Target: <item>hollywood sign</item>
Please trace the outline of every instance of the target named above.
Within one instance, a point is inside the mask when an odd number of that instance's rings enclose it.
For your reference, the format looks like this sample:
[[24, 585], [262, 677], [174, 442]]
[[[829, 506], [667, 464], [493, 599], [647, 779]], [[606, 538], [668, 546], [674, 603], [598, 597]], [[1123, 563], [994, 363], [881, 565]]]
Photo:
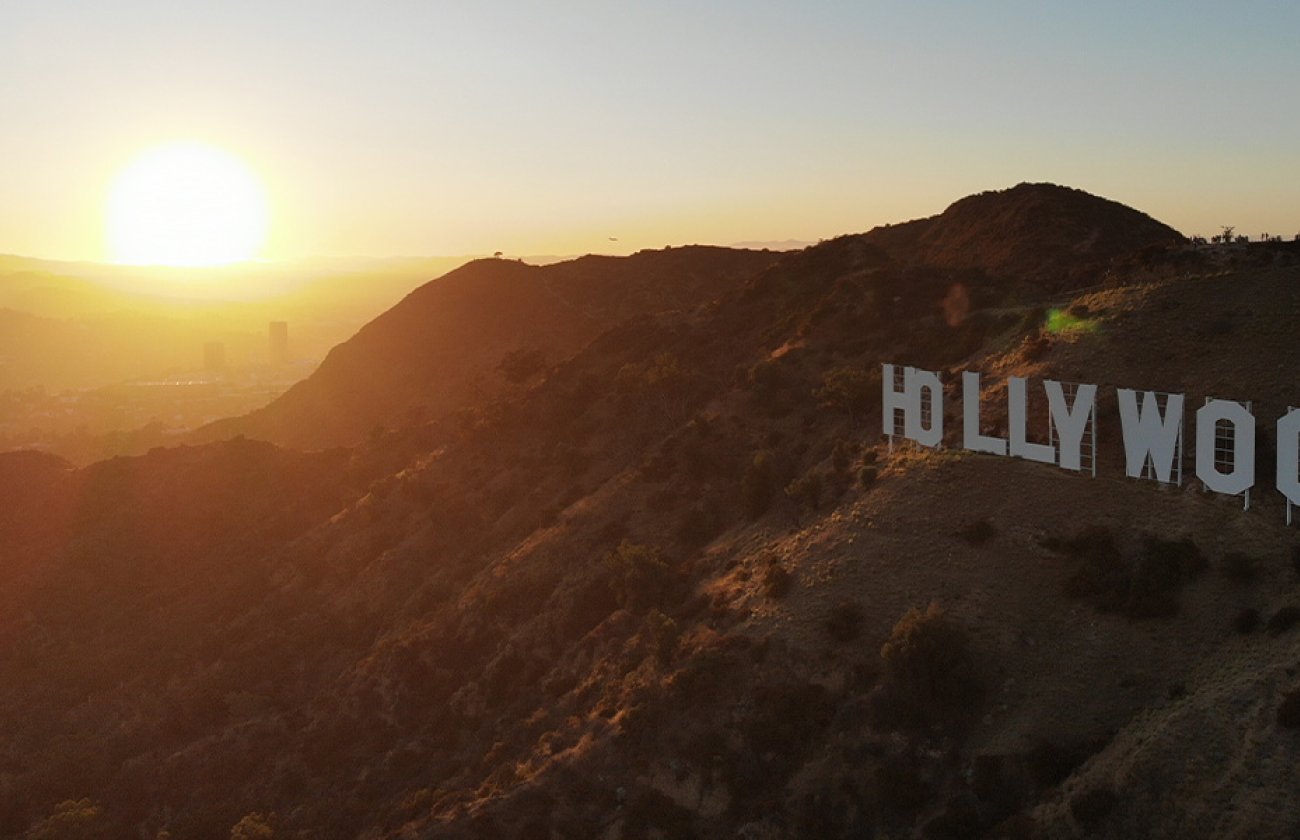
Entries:
[[[962, 447], [970, 451], [1015, 457], [1077, 471], [1084, 470], [1085, 455], [1095, 476], [1096, 408], [1097, 385], [1044, 380], [1041, 384], [1048, 404], [1049, 444], [1028, 439], [1029, 381], [1022, 377], [1007, 378], [1007, 438], [982, 434], [980, 420], [980, 373], [967, 371], [962, 374]], [[1185, 419], [1185, 395], [1117, 388], [1127, 476], [1181, 485]], [[1255, 481], [1255, 419], [1248, 404], [1222, 399], [1209, 399], [1195, 411], [1195, 476], [1208, 490], [1222, 494], [1243, 496], [1247, 508]], [[892, 442], [898, 436], [926, 447], [939, 447], [943, 441], [943, 384], [937, 372], [883, 364], [883, 432]], [[1300, 410], [1292, 409], [1276, 421], [1276, 489], [1286, 498], [1289, 523], [1292, 505], [1300, 505]]]

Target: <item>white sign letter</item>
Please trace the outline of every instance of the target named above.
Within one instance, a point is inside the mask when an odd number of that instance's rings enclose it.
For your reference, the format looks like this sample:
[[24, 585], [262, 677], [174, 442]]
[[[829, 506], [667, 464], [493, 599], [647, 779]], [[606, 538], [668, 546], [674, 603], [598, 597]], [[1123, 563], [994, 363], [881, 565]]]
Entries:
[[[905, 390], [907, 394], [908, 409], [905, 415], [905, 436], [924, 446], [935, 447], [942, 443], [942, 383], [937, 374], [932, 372], [908, 367], [905, 371]], [[930, 417], [930, 428], [925, 428], [922, 421], [922, 399], [928, 401]]]
[[1073, 406], [1066, 406], [1064, 391], [1060, 382], [1047, 380], [1044, 384], [1049, 404], [1051, 421], [1059, 440], [1059, 465], [1063, 468], [1080, 471], [1082, 462], [1081, 449], [1083, 436], [1095, 412], [1096, 384], [1080, 384], [1076, 392]]
[[966, 450], [1002, 455], [1007, 453], [1007, 441], [993, 436], [985, 436], [980, 433], [980, 376], [978, 372], [966, 371], [963, 375], [963, 445]]
[[1123, 432], [1127, 476], [1135, 478], [1141, 477], [1148, 456], [1153, 464], [1156, 480], [1165, 483], [1172, 483], [1172, 469], [1181, 433], [1184, 397], [1180, 394], [1168, 394], [1165, 416], [1160, 415], [1156, 393], [1148, 391], [1143, 393], [1142, 407], [1139, 411], [1135, 390], [1120, 388], [1117, 393]]
[[1010, 455], [1044, 463], [1056, 463], [1055, 450], [1051, 445], [1028, 442], [1026, 438], [1027, 412], [1027, 381], [1020, 377], [1009, 377], [1007, 381], [1010, 446]]
[[892, 437], [899, 433], [896, 427], [896, 411], [902, 409], [906, 413], [908, 409], [907, 392], [894, 390], [894, 382], [895, 376], [893, 364], [882, 364], [882, 414], [883, 434]]
[[[1253, 415], [1239, 402], [1225, 400], [1211, 400], [1196, 412], [1196, 476], [1212, 491], [1229, 495], [1238, 495], [1249, 489], [1254, 483], [1255, 424]], [[1215, 462], [1217, 429], [1220, 420], [1232, 424], [1232, 472], [1223, 474]]]
[[1294, 505], [1300, 505], [1300, 410], [1292, 409], [1277, 422], [1276, 449], [1277, 455], [1276, 472], [1277, 489]]

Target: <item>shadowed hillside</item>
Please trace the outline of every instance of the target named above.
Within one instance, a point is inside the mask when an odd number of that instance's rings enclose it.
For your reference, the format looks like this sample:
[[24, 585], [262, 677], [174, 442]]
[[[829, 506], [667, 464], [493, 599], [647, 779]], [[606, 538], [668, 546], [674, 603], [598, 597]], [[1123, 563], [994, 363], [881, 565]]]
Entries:
[[[78, 469], [34, 455], [0, 457], [0, 486], [32, 485], [0, 528], [6, 606], [0, 617], [0, 837], [75, 828], [85, 835], [223, 839], [234, 836], [337, 838], [951, 838], [1292, 836], [1299, 828], [1300, 566], [1278, 495], [1262, 487], [1249, 514], [1238, 500], [1123, 478], [1111, 406], [1103, 405], [1098, 478], [958, 449], [959, 404], [950, 404], [948, 449], [886, 448], [880, 441], [880, 363], [985, 372], [990, 432], [1006, 423], [996, 406], [1010, 374], [1255, 399], [1264, 422], [1297, 397], [1291, 377], [1300, 259], [1293, 249], [1197, 249], [1143, 237], [1137, 256], [1101, 237], [1090, 247], [1115, 256], [1070, 292], [1003, 265], [938, 265], [905, 258], [875, 233], [837, 238], [775, 260], [707, 299], [606, 326], [530, 377], [370, 435], [354, 448], [304, 454], [245, 439], [162, 451]], [[336, 370], [353, 354], [411, 353], [424, 322], [408, 300], [335, 353]], [[488, 288], [536, 290], [537, 269], [489, 262], [464, 269]], [[490, 323], [464, 322], [457, 337], [488, 336], [485, 368], [516, 347]], [[494, 305], [460, 302], [458, 312], [497, 317]], [[599, 286], [617, 260], [591, 273]]]
[[498, 259], [476, 261], [424, 285], [330, 353], [317, 372], [262, 411], [200, 431], [198, 439], [210, 439], [238, 432], [306, 448], [359, 442], [376, 427], [395, 428], [419, 418], [432, 418], [502, 395], [544, 373], [548, 366], [569, 356], [601, 332], [626, 319], [667, 310], [687, 309], [714, 299], [777, 258], [775, 254], [695, 246], [618, 258], [591, 256], [543, 267]]

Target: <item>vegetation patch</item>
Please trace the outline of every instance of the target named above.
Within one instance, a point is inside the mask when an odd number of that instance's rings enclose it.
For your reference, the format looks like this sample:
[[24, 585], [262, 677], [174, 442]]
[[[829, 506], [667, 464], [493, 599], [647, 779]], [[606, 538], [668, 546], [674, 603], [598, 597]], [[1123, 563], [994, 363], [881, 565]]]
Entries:
[[1207, 562], [1199, 548], [1188, 538], [1172, 540], [1151, 536], [1145, 537], [1136, 555], [1124, 555], [1112, 535], [1105, 527], [1093, 526], [1067, 539], [1050, 538], [1041, 542], [1044, 546], [1074, 560], [1076, 565], [1064, 584], [1066, 595], [1087, 600], [1102, 612], [1116, 612], [1132, 618], [1154, 618], [1171, 616], [1178, 611], [1177, 593], [1183, 585], [1196, 577], [1205, 569]]

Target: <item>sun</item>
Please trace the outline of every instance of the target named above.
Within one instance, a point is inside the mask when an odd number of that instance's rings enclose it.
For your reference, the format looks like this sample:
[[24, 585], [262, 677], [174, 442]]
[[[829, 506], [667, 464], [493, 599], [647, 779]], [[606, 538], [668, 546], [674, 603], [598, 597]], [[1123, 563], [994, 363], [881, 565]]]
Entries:
[[106, 214], [106, 238], [112, 258], [117, 263], [186, 266], [211, 266], [256, 258], [265, 242], [270, 220], [265, 188], [249, 166], [233, 154], [203, 142], [182, 141], [154, 147], [139, 154], [116, 175], [109, 192]]

